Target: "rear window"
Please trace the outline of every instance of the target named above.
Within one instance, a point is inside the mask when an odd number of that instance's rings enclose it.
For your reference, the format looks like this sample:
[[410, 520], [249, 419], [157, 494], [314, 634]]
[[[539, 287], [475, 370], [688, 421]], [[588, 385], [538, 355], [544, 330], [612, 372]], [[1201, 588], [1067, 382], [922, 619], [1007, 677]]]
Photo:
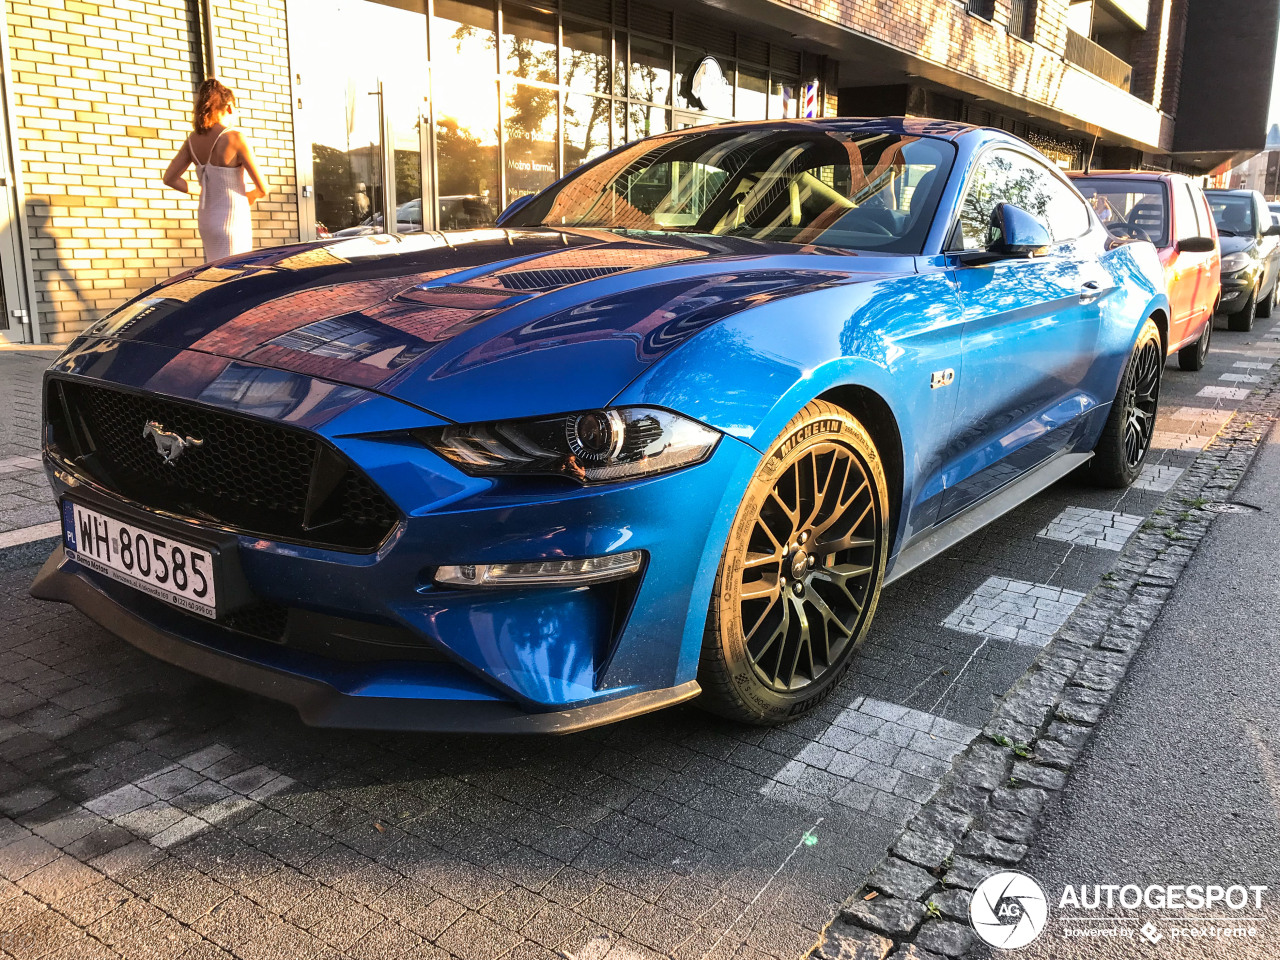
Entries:
[[1099, 220], [1113, 233], [1149, 239], [1157, 246], [1169, 246], [1169, 201], [1165, 184], [1157, 180], [1133, 180], [1118, 178], [1076, 178], [1074, 184], [1093, 208]]

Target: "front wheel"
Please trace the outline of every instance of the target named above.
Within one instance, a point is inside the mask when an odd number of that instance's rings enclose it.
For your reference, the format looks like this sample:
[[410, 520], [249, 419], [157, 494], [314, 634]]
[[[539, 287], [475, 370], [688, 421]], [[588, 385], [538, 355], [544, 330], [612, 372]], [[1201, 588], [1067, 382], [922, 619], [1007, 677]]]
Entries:
[[1127, 364], [1101, 436], [1094, 449], [1095, 456], [1090, 464], [1091, 475], [1102, 487], [1127, 488], [1138, 478], [1150, 447], [1157, 417], [1161, 380], [1165, 357], [1159, 330], [1152, 319], [1148, 318], [1144, 323]]
[[1203, 369], [1206, 358], [1209, 352], [1213, 328], [1213, 315], [1211, 314], [1205, 325], [1201, 335], [1196, 342], [1180, 349], [1178, 355], [1179, 368], [1183, 371], [1194, 372]]
[[882, 584], [889, 543], [887, 485], [882, 462], [872, 438], [855, 418], [833, 404], [814, 400], [789, 423], [761, 461], [736, 514], [715, 582], [701, 657], [699, 679], [704, 691], [699, 703], [718, 714], [749, 723], [772, 724], [807, 714], [834, 690], [870, 626]]
[[1265, 319], [1271, 317], [1277, 296], [1277, 282], [1273, 282], [1272, 288], [1267, 297], [1259, 301], [1256, 310], [1256, 317]]
[[1228, 329], [1234, 332], [1248, 332], [1252, 329], [1257, 309], [1257, 289], [1252, 290], [1244, 306], [1238, 311], [1228, 315]]

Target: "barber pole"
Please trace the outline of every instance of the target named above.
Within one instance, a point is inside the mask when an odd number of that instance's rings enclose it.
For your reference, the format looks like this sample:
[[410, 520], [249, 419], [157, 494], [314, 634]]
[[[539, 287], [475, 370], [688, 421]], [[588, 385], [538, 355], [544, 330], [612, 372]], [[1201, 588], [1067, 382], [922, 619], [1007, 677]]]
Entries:
[[804, 84], [803, 88], [801, 106], [801, 117], [806, 118], [816, 118], [818, 114], [818, 81], [815, 80]]

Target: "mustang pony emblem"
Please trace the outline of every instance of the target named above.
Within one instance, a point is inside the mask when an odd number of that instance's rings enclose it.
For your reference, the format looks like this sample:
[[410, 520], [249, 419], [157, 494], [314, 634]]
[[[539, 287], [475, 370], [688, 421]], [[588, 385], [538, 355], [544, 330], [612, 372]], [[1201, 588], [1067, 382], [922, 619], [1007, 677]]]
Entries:
[[143, 437], [152, 439], [156, 446], [157, 451], [163, 458], [166, 463], [173, 463], [189, 448], [199, 447], [203, 445], [203, 440], [190, 437], [183, 438], [180, 434], [166, 430], [163, 425], [155, 421], [147, 421], [142, 433]]

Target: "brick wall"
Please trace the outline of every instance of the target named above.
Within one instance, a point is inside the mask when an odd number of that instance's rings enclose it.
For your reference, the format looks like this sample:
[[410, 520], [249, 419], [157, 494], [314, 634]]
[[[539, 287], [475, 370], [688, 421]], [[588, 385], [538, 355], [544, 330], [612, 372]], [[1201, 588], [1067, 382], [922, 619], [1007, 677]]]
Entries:
[[[12, 127], [23, 175], [38, 309], [43, 336], [61, 343], [126, 299], [184, 267], [202, 262], [201, 246], [196, 230], [196, 201], [162, 186], [162, 173], [190, 130], [191, 97], [201, 72], [200, 46], [185, 0], [116, 0], [102, 4], [81, 0], [6, 0], [11, 59]], [[255, 148], [274, 193], [255, 213], [255, 243], [260, 246], [298, 237], [283, 0], [221, 0], [217, 27], [227, 33], [225, 79], [240, 92], [245, 108], [238, 122]]]
[[1069, 0], [1037, 0], [1034, 44], [1025, 43], [1007, 33], [1011, 0], [996, 0], [992, 22], [969, 14], [958, 0], [785, 0], [789, 5], [810, 16], [837, 22], [925, 61], [942, 66], [1060, 114], [1075, 117], [1106, 130], [1124, 134], [1156, 147], [1164, 131], [1157, 112], [1123, 91], [1064, 62]]

